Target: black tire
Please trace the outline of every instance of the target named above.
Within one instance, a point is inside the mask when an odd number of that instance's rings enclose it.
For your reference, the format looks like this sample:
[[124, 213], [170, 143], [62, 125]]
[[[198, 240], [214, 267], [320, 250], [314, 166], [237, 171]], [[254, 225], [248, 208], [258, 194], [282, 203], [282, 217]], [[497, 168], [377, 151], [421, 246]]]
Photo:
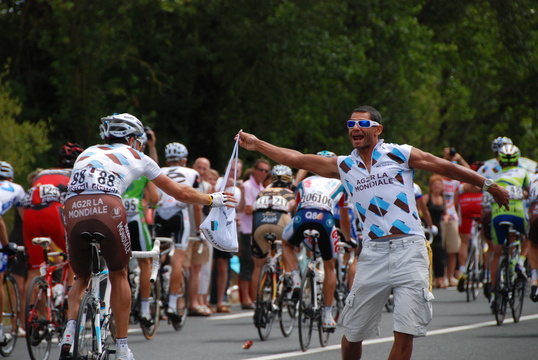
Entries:
[[9, 343], [2, 347], [0, 347], [0, 354], [5, 357], [9, 356], [13, 351], [18, 338], [18, 331], [20, 324], [19, 316], [17, 316], [20, 305], [20, 296], [18, 287], [13, 277], [9, 274], [5, 276], [3, 287], [4, 285], [4, 297], [3, 318], [3, 330], [4, 334], [11, 334], [12, 339]]
[[183, 280], [179, 292], [178, 290], [178, 295], [176, 307], [179, 318], [175, 319], [169, 319], [175, 331], [181, 330], [184, 326], [186, 322], [188, 313], [188, 305], [189, 301], [188, 296], [188, 281], [189, 277], [187, 272], [184, 268], [182, 272], [183, 276]]
[[331, 332], [323, 329], [324, 303], [325, 305], [322, 286], [321, 284], [317, 284], [318, 287], [317, 292], [318, 307], [316, 310], [316, 318], [318, 330], [319, 339], [321, 347], [326, 347], [328, 343], [329, 337]]
[[466, 298], [467, 302], [473, 301], [477, 298], [479, 290], [479, 272], [478, 265], [476, 261], [476, 249], [473, 245], [470, 252], [469, 251], [468, 257], [470, 260], [469, 264], [467, 268], [467, 278], [465, 282]]
[[281, 275], [278, 284], [277, 288], [279, 293], [278, 298], [279, 296], [278, 303], [279, 307], [278, 314], [281, 331], [284, 337], [289, 337], [293, 331], [298, 314], [297, 309], [298, 300], [296, 295], [295, 294], [290, 298], [286, 292], [287, 289], [284, 283], [285, 281], [284, 275]]
[[518, 277], [514, 282], [513, 296], [511, 300], [511, 304], [512, 316], [515, 323], [519, 322], [520, 317], [522, 312], [523, 304], [525, 296], [526, 283], [526, 279]]
[[31, 360], [44, 360], [49, 358], [52, 341], [53, 333], [50, 333], [48, 315], [50, 311], [47, 304], [47, 284], [41, 275], [33, 279], [28, 290], [26, 301], [26, 325], [25, 323], [27, 347]]
[[255, 312], [255, 325], [256, 323], [259, 336], [262, 341], [266, 340], [269, 336], [272, 328], [274, 317], [272, 302], [273, 288], [273, 270], [267, 263], [262, 269], [260, 273], [260, 279], [258, 285], [258, 291], [257, 302]]
[[302, 351], [307, 351], [310, 344], [313, 328], [315, 318], [314, 299], [314, 274], [312, 270], [307, 269], [307, 271], [302, 280], [299, 296], [298, 315], [298, 324], [299, 340]]
[[499, 262], [496, 278], [495, 292], [494, 307], [494, 311], [497, 325], [501, 326], [504, 321], [506, 313], [508, 301], [507, 297], [508, 275], [506, 272], [507, 271], [506, 258], [502, 257]]
[[349, 291], [346, 280], [343, 278], [341, 283], [337, 283], [335, 291], [333, 309], [333, 317], [336, 322], [338, 322], [341, 313], [345, 305], [346, 298]]
[[158, 279], [153, 283], [151, 285], [150, 296], [148, 300], [149, 304], [150, 312], [152, 320], [152, 324], [148, 324], [141, 321], [140, 324], [144, 337], [148, 340], [152, 340], [156, 334], [159, 323], [160, 317], [160, 305], [159, 300], [161, 295], [160, 292], [160, 282]]
[[97, 355], [97, 348], [96, 329], [93, 322], [94, 317], [99, 315], [96, 311], [97, 308], [93, 301], [95, 301], [90, 294], [86, 293], [81, 302], [77, 320], [77, 325], [75, 333], [73, 356], [74, 360], [90, 359], [92, 354]]

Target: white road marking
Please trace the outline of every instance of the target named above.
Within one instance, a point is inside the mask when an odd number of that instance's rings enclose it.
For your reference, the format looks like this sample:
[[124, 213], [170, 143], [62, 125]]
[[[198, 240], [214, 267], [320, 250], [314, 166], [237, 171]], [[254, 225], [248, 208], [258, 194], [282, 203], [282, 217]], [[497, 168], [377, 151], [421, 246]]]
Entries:
[[[314, 348], [310, 349], [306, 352], [298, 351], [253, 358], [247, 358], [244, 360], [266, 360], [283, 359], [295, 356], [301, 356], [328, 351], [339, 350], [341, 345], [332, 345], [324, 348]], [[489, 326], [496, 325], [496, 321], [488, 321], [479, 323], [461, 326], [450, 327], [448, 328], [428, 331], [427, 336], [431, 336], [463, 331], [475, 329]], [[363, 341], [363, 346], [384, 343], [393, 341], [393, 336]], [[525, 321], [538, 319], [538, 314], [521, 316], [520, 321]], [[503, 324], [513, 323], [513, 319], [506, 319]]]

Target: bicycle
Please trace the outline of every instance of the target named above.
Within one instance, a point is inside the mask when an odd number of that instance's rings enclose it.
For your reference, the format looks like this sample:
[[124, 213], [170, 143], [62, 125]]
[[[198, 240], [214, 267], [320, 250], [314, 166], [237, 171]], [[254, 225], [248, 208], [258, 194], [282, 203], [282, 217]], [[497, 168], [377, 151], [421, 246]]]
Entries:
[[526, 279], [518, 275], [515, 269], [515, 266], [519, 257], [521, 249], [521, 234], [513, 228], [512, 222], [503, 221], [498, 224], [505, 227], [508, 235], [505, 240], [501, 256], [498, 265], [494, 290], [495, 295], [493, 307], [497, 325], [502, 325], [506, 314], [508, 304], [510, 304], [513, 319], [516, 324], [519, 321], [522, 310], [526, 285]]
[[486, 275], [484, 258], [485, 248], [485, 244], [482, 238], [481, 229], [481, 216], [473, 216], [472, 218], [473, 224], [467, 260], [466, 267], [466, 277], [464, 281], [464, 290], [466, 293], [466, 300], [469, 302], [476, 299], [479, 293], [479, 288], [484, 285]]
[[320, 235], [318, 231], [313, 229], [308, 229], [303, 232], [306, 241], [312, 245], [312, 255], [309, 260], [304, 274], [302, 280], [299, 294], [298, 309], [298, 324], [299, 340], [302, 351], [307, 351], [310, 344], [314, 323], [317, 323], [317, 329], [319, 333], [319, 340], [322, 347], [327, 345], [330, 333], [334, 332], [334, 329], [323, 329], [323, 311], [324, 306], [323, 287], [324, 274], [323, 269], [323, 261], [317, 255], [317, 242]]
[[338, 322], [339, 316], [345, 305], [345, 301], [350, 290], [350, 285], [348, 279], [348, 269], [350, 265], [352, 265], [355, 260], [354, 252], [351, 252], [349, 258], [346, 262], [345, 259], [346, 249], [354, 249], [351, 245], [345, 242], [340, 241], [337, 243], [338, 247], [338, 252], [335, 263], [336, 275], [336, 284], [333, 311], [333, 319]]
[[[29, 355], [32, 360], [45, 360], [49, 358], [53, 336], [57, 335], [59, 340], [62, 336], [66, 322], [67, 298], [65, 292], [67, 288], [69, 263], [66, 253], [60, 252], [48, 252], [52, 241], [49, 237], [37, 237], [32, 239], [32, 243], [43, 248], [45, 263], [40, 269], [41, 275], [36, 277], [32, 280], [27, 294], [25, 316], [26, 339]], [[52, 263], [48, 258], [57, 256], [61, 258], [60, 263]], [[56, 281], [55, 271], [60, 271], [60, 281]], [[60, 292], [55, 289], [56, 284], [60, 288]]]
[[[183, 268], [182, 271], [182, 279], [180, 287], [176, 304], [177, 315], [172, 315], [168, 312], [170, 280], [172, 268], [166, 262], [166, 257], [172, 257], [175, 251], [175, 243], [173, 238], [165, 237], [155, 237], [155, 240], [159, 240], [163, 244], [169, 245], [161, 251], [161, 257], [165, 258], [161, 263], [159, 274], [159, 280], [161, 288], [160, 303], [160, 308], [164, 310], [164, 314], [169, 324], [171, 324], [175, 331], [179, 331], [185, 326], [188, 313], [188, 305], [189, 301], [188, 294], [188, 287], [189, 273], [187, 269]], [[189, 237], [189, 241], [200, 238]]]
[[[104, 238], [103, 234], [97, 232], [91, 233], [85, 232], [80, 235], [82, 239], [89, 242], [91, 246], [91, 276], [85, 293], [82, 299], [77, 318], [77, 325], [75, 333], [74, 344], [72, 348], [73, 356], [74, 360], [91, 359], [107, 360], [110, 354], [116, 353], [110, 347], [110, 338], [115, 341], [115, 324], [114, 317], [109, 304], [110, 294], [110, 287], [108, 283], [108, 269], [101, 269], [100, 252], [99, 247], [101, 242]], [[140, 258], [151, 257], [153, 260], [150, 281], [155, 282], [159, 267], [159, 256], [160, 242], [155, 240], [152, 251], [133, 251], [131, 257], [136, 258]], [[101, 290], [102, 284], [106, 284], [106, 288]]]
[[297, 316], [297, 298], [293, 296], [292, 290], [293, 286], [291, 277], [284, 275], [284, 271], [282, 255], [282, 241], [275, 239], [278, 237], [273, 233], [266, 233], [263, 238], [271, 244], [271, 253], [261, 270], [259, 279], [258, 294], [255, 311], [255, 321], [259, 336], [261, 340], [265, 340], [269, 337], [275, 317], [278, 317], [281, 331], [284, 337], [289, 337], [294, 329], [295, 323]]
[[[0, 354], [4, 357], [11, 355], [17, 342], [20, 323], [20, 319], [18, 315], [20, 310], [20, 294], [18, 286], [13, 276], [10, 272], [11, 264], [16, 260], [16, 256], [8, 259], [6, 270], [4, 276], [3, 287], [4, 285], [4, 303], [2, 311], [3, 313], [3, 330], [5, 335], [10, 334], [11, 338], [6, 344], [0, 347]], [[11, 253], [11, 251], [4, 248], [0, 250], [1, 254]], [[17, 246], [17, 252], [24, 252], [24, 246]]]

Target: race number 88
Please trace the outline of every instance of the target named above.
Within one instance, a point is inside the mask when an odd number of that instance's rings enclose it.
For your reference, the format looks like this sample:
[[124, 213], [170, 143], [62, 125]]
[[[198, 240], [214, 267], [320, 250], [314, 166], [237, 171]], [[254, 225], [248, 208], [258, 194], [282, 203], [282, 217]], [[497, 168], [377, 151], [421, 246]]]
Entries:
[[106, 185], [111, 187], [114, 186], [115, 176], [112, 174], [110, 174], [105, 171], [101, 171], [99, 172], [99, 176], [97, 179], [98, 183], [102, 185]]

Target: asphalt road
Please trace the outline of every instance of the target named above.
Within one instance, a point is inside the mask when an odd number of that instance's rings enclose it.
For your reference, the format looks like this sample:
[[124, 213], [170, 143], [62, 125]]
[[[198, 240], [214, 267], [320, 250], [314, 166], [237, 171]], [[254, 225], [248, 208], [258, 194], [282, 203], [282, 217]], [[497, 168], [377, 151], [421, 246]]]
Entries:
[[[233, 313], [229, 315], [213, 315], [209, 317], [189, 317], [186, 326], [179, 332], [174, 331], [166, 322], [161, 322], [156, 338], [151, 341], [146, 340], [136, 325], [130, 326], [129, 343], [137, 360], [149, 359], [154, 360], [249, 359], [253, 360], [272, 359], [339, 359], [342, 333], [339, 329], [331, 336], [328, 347], [320, 348], [316, 332], [314, 333], [310, 349], [305, 353], [300, 350], [297, 329], [287, 338], [282, 337], [278, 324], [274, 325], [268, 341], [261, 341], [252, 323], [252, 311], [245, 311], [233, 305]], [[519, 323], [514, 324], [509, 313], [503, 325], [497, 326], [482, 294], [475, 302], [467, 303], [464, 294], [459, 293], [454, 289], [434, 289], [434, 317], [428, 328], [428, 336], [416, 339], [414, 343], [413, 359], [459, 359], [488, 360], [503, 359], [534, 360], [538, 359], [538, 304], [532, 303], [528, 297], [525, 300], [522, 317]], [[380, 337], [364, 341], [363, 359], [387, 359], [392, 343], [392, 314], [383, 312]], [[15, 359], [28, 359], [25, 339], [20, 337], [15, 350], [11, 357]], [[58, 353], [57, 347], [54, 343], [50, 359], [57, 359]], [[252, 346], [248, 349], [243, 349], [243, 344], [247, 341], [253, 341]]]

